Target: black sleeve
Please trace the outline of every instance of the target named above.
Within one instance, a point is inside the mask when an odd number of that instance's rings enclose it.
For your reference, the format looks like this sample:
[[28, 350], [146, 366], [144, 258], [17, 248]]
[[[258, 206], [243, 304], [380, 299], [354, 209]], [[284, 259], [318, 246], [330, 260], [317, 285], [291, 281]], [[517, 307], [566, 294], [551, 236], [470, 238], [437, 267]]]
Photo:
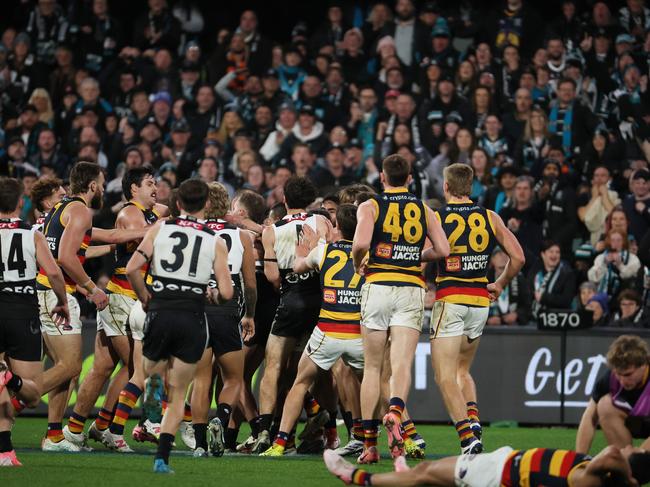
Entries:
[[570, 308], [572, 300], [576, 295], [576, 279], [575, 274], [572, 270], [568, 270], [563, 277], [562, 287], [555, 293], [544, 293], [541, 298], [541, 303], [549, 308], [566, 309]]
[[610, 392], [610, 387], [609, 387], [611, 372], [612, 371], [608, 370], [599, 377], [594, 387], [592, 394], [592, 398], [596, 403], [604, 396]]

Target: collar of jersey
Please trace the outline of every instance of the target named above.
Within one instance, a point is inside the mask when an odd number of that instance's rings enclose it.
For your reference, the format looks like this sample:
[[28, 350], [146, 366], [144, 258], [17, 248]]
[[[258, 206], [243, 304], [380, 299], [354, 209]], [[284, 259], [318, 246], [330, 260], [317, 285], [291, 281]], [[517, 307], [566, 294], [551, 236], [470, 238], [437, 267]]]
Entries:
[[471, 200], [469, 201], [462, 202], [460, 201], [450, 201], [446, 203], [449, 205], [464, 205], [473, 204], [473, 201]]
[[130, 204], [131, 203], [139, 209], [144, 212], [145, 211], [147, 211], [147, 209], [142, 205], [136, 201], [134, 200], [130, 200]]
[[399, 193], [408, 192], [408, 189], [404, 187], [400, 187], [398, 188], [386, 189], [385, 188], [384, 193]]
[[195, 221], [197, 222], [200, 220], [195, 217], [187, 215], [179, 215], [178, 217], [179, 219], [183, 219], [191, 221]]

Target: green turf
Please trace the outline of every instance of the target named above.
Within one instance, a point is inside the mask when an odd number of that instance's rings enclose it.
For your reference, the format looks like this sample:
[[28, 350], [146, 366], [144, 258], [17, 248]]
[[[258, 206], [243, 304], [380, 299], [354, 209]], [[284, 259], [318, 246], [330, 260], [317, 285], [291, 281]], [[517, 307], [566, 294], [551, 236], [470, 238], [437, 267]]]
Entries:
[[[45, 419], [19, 418], [13, 430], [13, 443], [25, 468], [15, 469], [4, 468], [0, 472], [0, 486], [73, 486], [94, 487], [120, 485], [125, 487], [168, 486], [244, 486], [263, 485], [267, 487], [297, 485], [304, 487], [326, 485], [343, 485], [328, 474], [319, 456], [292, 456], [278, 459], [238, 455], [228, 455], [221, 458], [193, 459], [185, 448], [179, 448], [169, 461], [177, 473], [172, 476], [155, 476], [151, 472], [153, 460], [154, 446], [149, 443], [144, 445], [129, 441], [138, 454], [124, 455], [109, 452], [103, 447], [92, 442], [90, 446], [98, 446], [94, 452], [80, 454], [44, 454], [38, 448], [46, 427]], [[486, 427], [484, 434], [487, 449], [492, 450], [504, 445], [520, 448], [540, 447], [573, 448], [576, 430], [561, 428], [508, 428]], [[458, 439], [452, 426], [421, 426], [417, 428], [427, 441], [427, 456], [432, 459], [440, 456], [458, 454]], [[379, 465], [371, 467], [372, 472], [385, 471], [392, 467], [386, 456]], [[594, 443], [594, 452], [604, 447], [603, 435], [599, 433]], [[130, 432], [135, 423], [129, 422], [126, 431]], [[385, 434], [380, 439], [380, 446], [384, 448]], [[339, 434], [344, 435], [344, 428], [339, 428]], [[245, 426], [242, 435], [248, 432]]]

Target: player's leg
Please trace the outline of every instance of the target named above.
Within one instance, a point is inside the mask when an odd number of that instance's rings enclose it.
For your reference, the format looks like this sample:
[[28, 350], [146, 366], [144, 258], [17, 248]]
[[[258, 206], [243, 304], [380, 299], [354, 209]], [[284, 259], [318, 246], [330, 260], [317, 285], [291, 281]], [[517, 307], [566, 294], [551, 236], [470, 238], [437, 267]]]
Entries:
[[202, 456], [207, 455], [208, 447], [207, 438], [206, 434], [208, 425], [208, 418], [213, 382], [212, 365], [213, 353], [212, 348], [207, 348], [197, 366], [194, 377], [191, 395], [192, 420], [196, 445], [196, 456]]
[[471, 373], [471, 367], [479, 346], [480, 337], [470, 341], [467, 336], [463, 338], [462, 342], [459, 360], [459, 365], [457, 377], [457, 381], [460, 385], [467, 410], [467, 415], [470, 421], [472, 429], [476, 437], [480, 440], [482, 439], [482, 428], [480, 422], [476, 386]]
[[260, 414], [261, 418], [260, 431], [269, 431], [273, 413], [275, 409], [278, 397], [278, 385], [282, 379], [282, 375], [285, 371], [288, 358], [295, 345], [295, 338], [279, 336], [271, 334], [267, 343], [265, 357], [265, 370], [260, 384], [259, 405]]
[[[10, 372], [4, 378], [9, 380], [5, 382], [4, 387], [16, 398], [24, 405], [29, 408], [36, 408], [40, 402], [42, 385], [43, 366], [41, 361], [35, 361], [17, 360], [10, 357], [6, 357], [6, 362]], [[10, 374], [12, 379], [7, 379]]]
[[4, 372], [0, 371], [0, 389], [4, 387], [8, 389], [19, 410], [25, 407], [34, 408], [39, 404], [41, 396], [43, 367], [42, 362], [42, 340], [40, 333], [38, 316], [29, 318], [7, 318], [3, 320], [3, 328], [0, 332], [5, 336], [0, 341], [0, 348], [5, 349], [4, 357], [5, 363], [0, 363], [0, 368], [9, 367]]
[[11, 403], [11, 399], [7, 388], [4, 387], [0, 389], [0, 467], [10, 467], [22, 465], [17, 458], [11, 439], [11, 434], [14, 422], [14, 409]]
[[[244, 353], [242, 349], [231, 351], [220, 355], [215, 359], [218, 365], [221, 373], [222, 383], [222, 388], [218, 395], [216, 416], [222, 429], [220, 434], [212, 428], [211, 436], [215, 438], [216, 442], [223, 441], [220, 435], [225, 434], [225, 430], [230, 422], [231, 415], [234, 407], [238, 404], [241, 393], [244, 388]], [[217, 448], [216, 455], [223, 454], [224, 445], [219, 446], [215, 444]]]
[[265, 347], [265, 341], [264, 345], [260, 344], [256, 344], [251, 346], [244, 346], [244, 386], [240, 393], [240, 400], [237, 408], [232, 417], [231, 423], [226, 433], [226, 442], [227, 446], [233, 446], [236, 440], [241, 422], [244, 418], [249, 422], [251, 430], [250, 436], [242, 443], [236, 447], [237, 451], [242, 452], [249, 452], [255, 443], [259, 432], [259, 424], [260, 418], [258, 410], [257, 403], [252, 391], [253, 385], [253, 379], [259, 367], [264, 359]]
[[597, 408], [599, 423], [607, 441], [608, 445], [612, 445], [621, 448], [626, 446], [632, 444], [632, 436], [625, 424], [627, 414], [623, 411], [615, 407], [612, 401], [611, 395], [607, 394], [598, 401]]

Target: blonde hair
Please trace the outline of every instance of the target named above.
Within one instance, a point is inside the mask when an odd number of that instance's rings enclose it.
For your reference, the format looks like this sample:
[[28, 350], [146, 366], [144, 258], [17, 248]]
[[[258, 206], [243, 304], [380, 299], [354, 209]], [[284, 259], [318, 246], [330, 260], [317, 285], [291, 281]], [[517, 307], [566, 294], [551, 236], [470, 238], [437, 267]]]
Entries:
[[48, 91], [43, 88], [37, 88], [33, 90], [33, 91], [28, 101], [29, 104], [37, 105], [33, 102], [37, 98], [43, 98], [46, 100], [47, 106], [46, 110], [42, 112], [38, 112], [39, 118], [40, 121], [48, 124], [52, 123], [54, 118], [54, 114], [50, 95], [49, 95]]
[[525, 141], [529, 141], [533, 139], [534, 135], [531, 125], [532, 114], [537, 114], [541, 115], [543, 119], [543, 133], [544, 137], [549, 138], [548, 123], [548, 117], [546, 113], [542, 108], [537, 107], [531, 109], [530, 115], [528, 119], [525, 124], [523, 137]]
[[212, 182], [208, 184], [209, 192], [208, 199], [210, 204], [206, 212], [207, 218], [223, 218], [228, 212], [230, 208], [230, 201], [228, 192], [222, 184], [218, 182]]
[[623, 370], [633, 366], [640, 367], [649, 363], [650, 359], [650, 350], [646, 341], [639, 336], [631, 335], [620, 335], [610, 346], [607, 355], [607, 361], [610, 368], [617, 370]]
[[443, 172], [444, 176], [444, 180], [448, 186], [448, 191], [452, 196], [459, 197], [469, 197], [471, 194], [474, 172], [471, 166], [461, 163], [454, 163], [444, 168]]
[[[226, 111], [223, 116], [215, 139], [223, 145], [227, 142], [229, 138], [233, 137], [236, 132], [240, 129], [245, 128], [240, 116], [236, 112], [232, 111]], [[234, 128], [230, 132], [226, 126], [226, 117], [230, 117], [232, 116], [236, 117], [237, 122]]]

